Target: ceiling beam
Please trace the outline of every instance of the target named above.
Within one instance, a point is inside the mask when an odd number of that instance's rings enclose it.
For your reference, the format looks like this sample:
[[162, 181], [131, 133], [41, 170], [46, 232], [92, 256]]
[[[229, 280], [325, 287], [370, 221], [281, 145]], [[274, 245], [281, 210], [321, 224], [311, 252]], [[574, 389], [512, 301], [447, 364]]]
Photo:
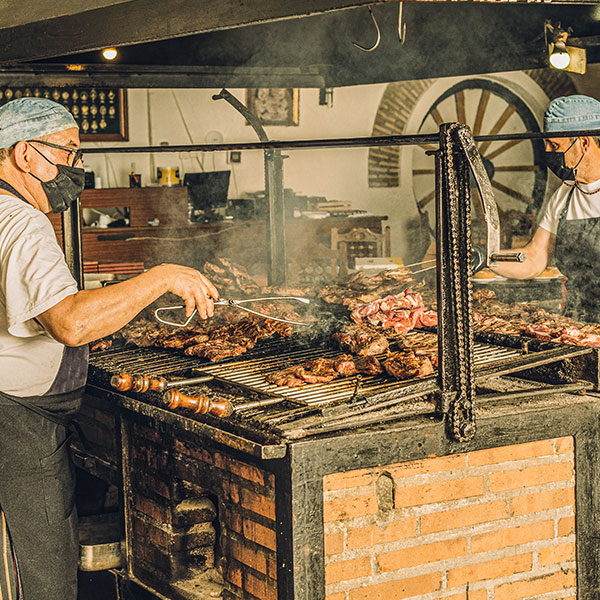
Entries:
[[135, 66], [75, 65], [71, 66], [40, 64], [24, 64], [4, 67], [0, 67], [0, 87], [22, 88], [79, 86], [84, 87], [159, 88], [222, 88], [282, 87], [325, 88], [325, 77], [315, 69], [306, 69], [283, 67], [245, 67], [209, 66], [185, 67], [163, 66]]
[[82, 0], [61, 0], [61, 2], [56, 2], [56, 0], [36, 0], [28, 3], [25, 11], [22, 0], [3, 0], [0, 4], [0, 29], [10, 28], [52, 18], [76, 14], [85, 11], [106, 7], [111, 5], [122, 4], [131, 0], [87, 0], [83, 3]]
[[[278, 20], [305, 16], [364, 5], [387, 2], [392, 0], [158, 0], [132, 0], [88, 10], [91, 3], [80, 1], [81, 13], [49, 17], [43, 20], [11, 27], [0, 25], [0, 63], [5, 63], [44, 59], [107, 47], [154, 41]], [[96, 0], [95, 4], [107, 4], [108, 0]]]

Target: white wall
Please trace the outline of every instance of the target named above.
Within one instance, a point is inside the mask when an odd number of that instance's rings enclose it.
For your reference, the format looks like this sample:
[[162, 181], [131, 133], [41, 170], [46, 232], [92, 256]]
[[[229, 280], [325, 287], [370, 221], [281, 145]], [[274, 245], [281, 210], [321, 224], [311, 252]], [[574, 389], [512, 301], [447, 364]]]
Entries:
[[[392, 229], [392, 255], [401, 256], [406, 252], [405, 231], [407, 220], [417, 214], [409, 173], [412, 167], [411, 149], [403, 150], [400, 158], [401, 188], [368, 188], [368, 148], [351, 148], [346, 149], [298, 150], [284, 152], [290, 157], [284, 162], [284, 185], [299, 194], [325, 197], [329, 199], [350, 201], [353, 208], [389, 216]], [[166, 142], [170, 145], [223, 141], [229, 143], [258, 140], [255, 133], [239, 113], [223, 100], [213, 101], [212, 97], [219, 89], [192, 90], [142, 89], [128, 90], [129, 141], [122, 143], [87, 143], [82, 146], [101, 146], [126, 145], [133, 146], [156, 145]], [[102, 180], [103, 187], [123, 187], [128, 185], [128, 174], [133, 168], [141, 174], [143, 185], [157, 185], [150, 179], [157, 167], [178, 166], [182, 173], [204, 170], [232, 169], [232, 176], [229, 196], [233, 198], [264, 188], [262, 151], [243, 151], [241, 164], [227, 164], [226, 153], [112, 154], [85, 156], [85, 162]], [[283, 127], [275, 126], [265, 127], [270, 140], [282, 140], [369, 136], [386, 83], [334, 89], [332, 107], [318, 105], [318, 90], [300, 89], [300, 126]], [[521, 89], [537, 112], [543, 109], [543, 101], [538, 89], [522, 90], [524, 74], [517, 73], [488, 76], [503, 81], [516, 90]], [[590, 93], [595, 89], [600, 70], [592, 68], [590, 76], [577, 77], [577, 84]], [[454, 77], [434, 83], [432, 94], [455, 81]], [[415, 108], [414, 115], [428, 108], [427, 98], [421, 98]], [[229, 90], [245, 104], [245, 89]]]

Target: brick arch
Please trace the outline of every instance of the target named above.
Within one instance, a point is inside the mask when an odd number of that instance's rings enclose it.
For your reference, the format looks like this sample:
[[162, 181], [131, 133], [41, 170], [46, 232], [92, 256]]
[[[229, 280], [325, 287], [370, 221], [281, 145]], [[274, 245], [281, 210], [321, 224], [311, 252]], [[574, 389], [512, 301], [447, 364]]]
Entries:
[[[415, 106], [420, 97], [436, 80], [432, 79], [392, 82], [386, 87], [379, 105], [373, 126], [372, 135], [379, 136], [404, 134], [406, 125]], [[399, 187], [399, 146], [370, 148], [368, 160], [368, 175], [369, 187]], [[544, 92], [549, 99], [564, 95], [576, 93], [576, 86], [565, 72], [548, 69], [537, 69], [524, 71]]]

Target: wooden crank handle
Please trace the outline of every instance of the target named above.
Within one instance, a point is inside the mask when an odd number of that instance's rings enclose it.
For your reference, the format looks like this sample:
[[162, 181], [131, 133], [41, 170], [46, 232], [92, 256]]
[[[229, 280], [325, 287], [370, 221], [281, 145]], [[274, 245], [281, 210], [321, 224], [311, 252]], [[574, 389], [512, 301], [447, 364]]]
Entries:
[[161, 392], [165, 390], [168, 382], [163, 377], [153, 378], [143, 374], [131, 375], [124, 373], [120, 373], [111, 377], [111, 386], [120, 391], [127, 391], [131, 390], [143, 393], [149, 391]]
[[134, 379], [132, 375], [125, 373], [119, 373], [111, 377], [111, 386], [116, 389], [120, 391], [127, 391], [132, 389], [134, 384]]
[[231, 402], [225, 399], [214, 399], [202, 394], [195, 396], [187, 395], [175, 389], [171, 389], [163, 395], [163, 400], [168, 408], [184, 408], [200, 414], [209, 414], [219, 417], [229, 417], [233, 412], [233, 406]]

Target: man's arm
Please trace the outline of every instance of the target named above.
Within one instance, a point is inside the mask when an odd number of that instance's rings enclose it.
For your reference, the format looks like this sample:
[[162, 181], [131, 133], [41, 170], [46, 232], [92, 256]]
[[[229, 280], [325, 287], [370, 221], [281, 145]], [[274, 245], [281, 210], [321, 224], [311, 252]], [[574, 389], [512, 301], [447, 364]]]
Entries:
[[205, 319], [213, 314], [213, 301], [219, 298], [218, 292], [206, 277], [197, 270], [179, 265], [165, 264], [150, 269], [141, 275], [118, 284], [92, 290], [82, 290], [66, 298], [37, 317], [42, 326], [58, 341], [68, 346], [80, 346], [118, 331], [143, 309], [165, 293], [171, 292], [181, 297], [186, 304], [186, 316], [190, 316], [196, 307], [201, 318]]
[[520, 263], [516, 262], [500, 262], [490, 268], [498, 274], [507, 277], [519, 279], [528, 279], [540, 274], [546, 267], [550, 258], [554, 252], [555, 235], [545, 229], [538, 227], [532, 239], [524, 248], [520, 249], [526, 256], [526, 260]]

